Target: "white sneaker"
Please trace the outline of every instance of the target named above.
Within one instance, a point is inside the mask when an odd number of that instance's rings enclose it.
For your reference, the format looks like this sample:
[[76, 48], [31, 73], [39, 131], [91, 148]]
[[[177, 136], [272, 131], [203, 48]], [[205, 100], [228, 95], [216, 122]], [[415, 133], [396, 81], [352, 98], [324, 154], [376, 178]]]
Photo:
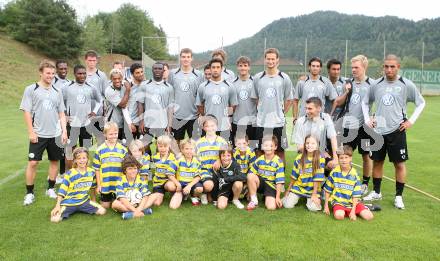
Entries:
[[64, 178], [62, 174], [58, 174], [60, 175], [57, 175], [56, 180], [56, 184], [61, 184], [62, 183]]
[[244, 205], [238, 200], [234, 200], [232, 201], [235, 206], [239, 209], [244, 209]]
[[57, 195], [54, 189], [48, 189], [47, 191], [46, 189], [46, 194], [49, 198], [56, 199], [57, 197]]
[[212, 201], [213, 206], [217, 207], [215, 206], [217, 206], [217, 201]]
[[368, 185], [366, 184], [362, 184], [361, 187], [361, 195], [363, 196], [367, 195], [368, 191]]
[[363, 198], [363, 201], [371, 201], [380, 200], [382, 199], [382, 195], [381, 193], [377, 193], [373, 190], [374, 191], [371, 191], [368, 195]]
[[398, 209], [405, 209], [405, 206], [404, 205], [402, 196], [396, 196], [394, 202], [394, 206]]
[[30, 193], [26, 194], [24, 198], [23, 205], [26, 206], [31, 204], [35, 201], [35, 197], [34, 194]]
[[201, 197], [201, 202], [203, 205], [207, 205], [208, 203], [208, 201], [207, 194], [202, 194]]

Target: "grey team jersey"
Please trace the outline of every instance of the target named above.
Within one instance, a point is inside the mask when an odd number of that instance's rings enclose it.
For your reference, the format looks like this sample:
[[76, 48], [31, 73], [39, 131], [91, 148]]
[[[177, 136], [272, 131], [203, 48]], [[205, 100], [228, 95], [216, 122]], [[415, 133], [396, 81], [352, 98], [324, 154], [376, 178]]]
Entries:
[[[105, 73], [97, 69], [96, 72], [90, 75], [87, 75], [86, 82], [87, 82], [92, 86], [97, 89], [97, 90], [103, 99], [105, 95], [105, 90], [109, 85], [107, 77]], [[103, 114], [103, 109], [104, 103], [99, 110], [97, 114], [98, 116], [102, 116]], [[91, 107], [95, 107], [95, 103], [93, 102]]]
[[203, 82], [199, 87], [196, 101], [196, 105], [200, 106], [204, 104], [205, 114], [206, 115], [212, 114], [211, 115], [215, 116], [218, 121], [218, 131], [230, 130], [230, 123], [228, 115], [228, 107], [237, 105], [237, 97], [233, 87], [231, 83], [230, 83], [225, 80], [219, 82], [209, 81]]
[[257, 114], [256, 103], [255, 99], [252, 99], [251, 96], [254, 85], [252, 75], [247, 80], [241, 80], [238, 76], [232, 83], [234, 88], [237, 95], [237, 100], [238, 104], [233, 115], [233, 123], [239, 125], [251, 125], [256, 123], [256, 118]]
[[68, 117], [70, 126], [75, 127], [84, 127], [90, 123], [89, 117], [89, 113], [93, 110], [92, 105], [92, 101], [101, 102], [101, 97], [97, 90], [90, 85], [86, 82], [82, 84], [75, 82], [73, 82], [69, 85], [63, 87], [62, 92], [66, 109], [66, 114]]
[[137, 101], [144, 104], [144, 126], [147, 128], [156, 128], [165, 129], [168, 125], [168, 108], [173, 107], [174, 97], [174, 92], [173, 87], [168, 83], [164, 81], [158, 82], [152, 81], [154, 80], [150, 80], [145, 84], [141, 85], [137, 97]]
[[385, 135], [396, 131], [407, 116], [406, 105], [407, 102], [413, 102], [417, 106], [424, 103], [424, 99], [412, 81], [411, 81], [398, 75], [397, 80], [391, 82], [383, 77], [377, 80], [376, 83], [371, 86], [368, 98], [369, 104], [375, 103], [376, 110], [375, 115], [377, 122], [377, 126], [375, 130], [378, 134]]
[[191, 120], [197, 118], [197, 108], [195, 102], [196, 102], [197, 90], [200, 85], [203, 81], [203, 76], [201, 72], [193, 68], [191, 72], [183, 72], [180, 67], [171, 71], [168, 78], [168, 82], [174, 87], [174, 96], [175, 108], [174, 117], [181, 120]]
[[221, 73], [221, 75], [222, 79], [227, 81], [230, 82], [234, 81], [236, 77], [234, 72], [233, 71], [228, 69], [224, 67]]
[[[341, 77], [333, 84], [332, 82], [332, 84], [335, 89], [337, 96], [337, 97], [341, 96], [344, 92], [345, 78]], [[330, 100], [329, 97], [326, 97], [325, 103], [324, 112], [330, 114], [331, 110], [332, 110], [333, 102], [335, 100]], [[339, 111], [340, 111], [340, 108], [336, 108], [335, 113], [336, 116]]]
[[282, 127], [285, 125], [284, 102], [293, 98], [292, 89], [292, 83], [288, 75], [282, 72], [280, 72], [273, 76], [268, 76], [265, 71], [258, 73], [253, 77], [254, 81], [254, 88], [251, 94], [251, 98], [258, 99], [257, 112], [257, 126], [268, 128]]
[[137, 100], [138, 94], [140, 91], [140, 87], [148, 82], [146, 80], [142, 81], [139, 85], [135, 84], [132, 80], [127, 82], [131, 85], [131, 89], [127, 106], [128, 111], [130, 115], [130, 117], [132, 121], [135, 125], [138, 125], [140, 120], [138, 116], [137, 115]]
[[55, 88], [59, 90], [63, 90], [64, 87], [72, 83], [73, 82], [66, 78], [64, 79], [62, 79], [56, 75], [55, 75], [54, 79], [52, 83]]
[[331, 82], [327, 77], [321, 76], [316, 80], [312, 80], [309, 74], [306, 79], [302, 81], [298, 81], [294, 95], [294, 99], [300, 100], [300, 108], [299, 112], [298, 117], [305, 116], [305, 104], [306, 100], [312, 97], [317, 97], [321, 99], [324, 109], [326, 105], [326, 98], [328, 97], [329, 100], [334, 100], [337, 96], [336, 91]]
[[[350, 129], [357, 129], [361, 127], [364, 123], [364, 115], [362, 109], [362, 102], [369, 93], [370, 88], [374, 81], [374, 80], [367, 77], [364, 81], [360, 82], [356, 82], [352, 78], [352, 94], [348, 106], [348, 110], [345, 114], [343, 118], [343, 127]], [[343, 86], [343, 92], [347, 91], [346, 90], [345, 86]]]
[[37, 135], [38, 137], [47, 138], [53, 138], [61, 135], [62, 131], [60, 122], [59, 113], [64, 112], [65, 108], [61, 90], [57, 89], [52, 85], [46, 89], [36, 83], [26, 87], [23, 96], [19, 109], [31, 113], [33, 130]]
[[122, 99], [124, 95], [125, 91], [125, 87], [123, 84], [120, 89], [117, 89], [111, 85], [105, 90], [105, 98], [107, 102], [107, 106], [105, 112], [105, 116], [106, 122], [107, 122], [111, 121], [116, 123], [120, 129], [124, 127], [124, 120], [122, 112], [122, 108], [118, 106]]
[[326, 140], [336, 136], [335, 128], [332, 120], [329, 114], [325, 113], [320, 113], [317, 119], [312, 119], [306, 116], [303, 116], [298, 119], [295, 125], [295, 136], [294, 140], [295, 144], [300, 145], [304, 145], [305, 137], [308, 135], [312, 135], [319, 138], [320, 144], [320, 151], [325, 153], [327, 141]]

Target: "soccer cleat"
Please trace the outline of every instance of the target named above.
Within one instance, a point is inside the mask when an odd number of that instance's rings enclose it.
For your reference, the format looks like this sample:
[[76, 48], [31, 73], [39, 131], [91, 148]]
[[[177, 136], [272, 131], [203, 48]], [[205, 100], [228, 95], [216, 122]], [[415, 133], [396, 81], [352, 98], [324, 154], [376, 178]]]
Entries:
[[23, 205], [26, 206], [31, 204], [35, 201], [35, 197], [34, 194], [30, 193], [26, 194], [24, 198]]
[[381, 209], [380, 205], [374, 204], [368, 203], [370, 204], [364, 204], [365, 206], [369, 208], [370, 211], [381, 211]]
[[368, 191], [368, 185], [366, 184], [362, 184], [361, 187], [361, 195], [363, 196], [367, 195]]
[[371, 191], [368, 195], [363, 198], [363, 201], [371, 201], [380, 200], [382, 199], [382, 195], [381, 193], [377, 193], [373, 190], [374, 191]]
[[208, 201], [207, 194], [202, 194], [201, 197], [201, 204], [206, 205], [208, 204]]
[[394, 206], [398, 209], [405, 209], [405, 207], [403, 201], [402, 196], [396, 196], [394, 202]]
[[191, 197], [191, 202], [193, 206], [199, 206], [200, 204], [200, 202], [198, 198], [196, 197]]
[[217, 206], [217, 201], [212, 201], [213, 206]]
[[49, 198], [56, 199], [57, 197], [57, 193], [56, 195], [55, 189], [51, 188], [52, 189], [48, 189], [46, 190], [46, 194]]
[[132, 219], [134, 217], [134, 213], [131, 211], [129, 212], [124, 212], [122, 215], [122, 219], [125, 220]]
[[145, 215], [150, 215], [154, 212], [153, 211], [151, 208], [147, 208], [142, 211], [144, 214]]
[[244, 205], [238, 200], [234, 200], [232, 201], [235, 206], [239, 209], [244, 209]]
[[63, 181], [63, 176], [64, 175], [61, 174], [57, 175], [56, 180], [56, 184], [61, 184]]
[[250, 201], [247, 206], [246, 209], [247, 210], [251, 211], [249, 210], [254, 210], [257, 206], [257, 204], [255, 202], [251, 201]]

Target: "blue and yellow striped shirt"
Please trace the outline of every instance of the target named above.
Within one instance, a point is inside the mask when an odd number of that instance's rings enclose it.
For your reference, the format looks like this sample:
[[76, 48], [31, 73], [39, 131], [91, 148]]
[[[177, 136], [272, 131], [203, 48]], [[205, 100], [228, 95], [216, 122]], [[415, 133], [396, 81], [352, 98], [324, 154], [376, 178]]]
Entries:
[[[321, 155], [319, 162], [319, 168], [316, 170], [314, 175], [312, 174], [313, 170], [313, 166], [312, 159], [309, 158], [305, 160], [304, 173], [301, 164], [301, 160], [302, 154], [299, 154], [294, 161], [291, 176], [291, 180], [295, 180], [294, 184], [291, 188], [291, 192], [301, 196], [308, 197], [312, 196], [314, 182], [321, 182], [325, 181], [324, 171], [325, 165], [325, 158]], [[317, 192], [321, 192], [321, 186], [319, 186]]]
[[92, 187], [96, 185], [95, 173], [92, 168], [88, 167], [84, 173], [82, 173], [76, 169], [73, 168], [66, 172], [62, 183], [57, 194], [65, 198], [61, 202], [61, 206], [73, 206], [80, 205], [90, 199], [89, 192]]
[[195, 177], [200, 176], [201, 166], [201, 164], [199, 160], [195, 157], [194, 156], [190, 162], [189, 162], [184, 158], [186, 157], [183, 157], [176, 161], [177, 169], [176, 177], [179, 182], [189, 183], [192, 182]]
[[162, 160], [159, 153], [157, 153], [152, 157], [151, 161], [154, 166], [155, 171], [154, 172], [153, 183], [153, 187], [159, 187], [164, 185], [168, 180], [168, 176], [171, 175], [175, 175], [177, 170], [176, 159], [173, 153], [170, 153], [166, 159]]
[[239, 165], [242, 173], [246, 175], [247, 175], [248, 172], [251, 164], [256, 160], [256, 155], [254, 151], [248, 147], [246, 150], [244, 155], [241, 155], [239, 149], [235, 149], [233, 155], [233, 157], [235, 160]]
[[266, 160], [264, 155], [262, 155], [251, 165], [250, 172], [259, 176], [271, 187], [276, 189], [276, 184], [284, 184], [285, 182], [284, 164], [282, 160], [276, 155], [274, 156], [272, 160]]
[[140, 161], [139, 162], [142, 166], [139, 171], [140, 175], [149, 175], [150, 173], [150, 168], [151, 158], [149, 154], [147, 153], [145, 153], [142, 157]]
[[116, 188], [116, 198], [119, 198], [126, 197], [126, 192], [130, 191], [131, 190], [137, 190], [141, 193], [143, 197], [147, 196], [151, 194], [150, 190], [149, 190], [147, 181], [142, 177], [139, 175], [137, 175], [135, 181], [131, 184], [127, 179], [126, 175], [124, 175], [120, 177], [119, 176]]
[[222, 137], [218, 136], [213, 142], [208, 141], [206, 137], [201, 137], [196, 143], [196, 148], [197, 156], [201, 163], [202, 170], [201, 175], [202, 179], [209, 178], [207, 177], [212, 177], [212, 166], [219, 158], [219, 150], [223, 147], [227, 146], [228, 144]]
[[331, 195], [330, 198], [332, 205], [338, 204], [348, 208], [352, 207], [353, 198], [361, 198], [361, 183], [355, 168], [351, 168], [348, 173], [342, 172], [340, 166], [337, 166], [330, 174], [327, 180], [324, 185], [323, 189]]
[[116, 193], [116, 188], [118, 177], [122, 176], [122, 162], [123, 158], [127, 155], [127, 149], [122, 145], [118, 142], [112, 149], [104, 142], [96, 150], [93, 162], [93, 168], [100, 171], [101, 181], [101, 193], [105, 194], [112, 193]]

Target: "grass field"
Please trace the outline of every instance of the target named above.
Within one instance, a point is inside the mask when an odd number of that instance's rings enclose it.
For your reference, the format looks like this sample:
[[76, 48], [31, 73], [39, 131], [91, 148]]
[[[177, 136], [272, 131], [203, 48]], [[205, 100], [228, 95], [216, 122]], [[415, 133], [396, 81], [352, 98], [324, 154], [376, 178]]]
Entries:
[[[406, 188], [404, 194], [406, 210], [398, 210], [393, 207], [394, 183], [383, 180], [382, 212], [376, 212], [374, 221], [337, 221], [320, 213], [309, 213], [303, 204], [292, 210], [283, 209], [271, 212], [261, 207], [252, 212], [240, 211], [231, 206], [222, 212], [212, 206], [192, 207], [187, 201], [182, 208], [174, 211], [165, 206], [154, 209], [154, 214], [137, 220], [123, 221], [118, 214], [111, 212], [102, 217], [78, 214], [59, 224], [50, 224], [48, 215], [56, 202], [45, 197], [47, 162], [42, 162], [38, 170], [35, 193], [37, 200], [32, 206], [22, 207], [25, 190], [23, 173], [27, 158], [28, 141], [22, 114], [18, 109], [23, 88], [38, 76], [33, 72], [41, 56], [35, 54], [29, 55], [30, 50], [0, 37], [0, 64], [3, 68], [14, 65], [17, 70], [7, 75], [4, 70], [0, 70], [0, 93], [1, 101], [0, 118], [3, 122], [0, 126], [0, 230], [0, 260], [94, 260], [98, 259], [161, 260], [279, 260], [287, 259], [304, 260], [440, 260], [440, 203]], [[440, 97], [428, 97], [424, 113], [408, 134], [410, 160], [408, 164], [408, 183], [440, 198], [440, 180], [438, 176], [438, 157], [440, 150], [440, 132], [438, 128], [440, 117]], [[290, 173], [294, 152], [288, 154], [286, 174]], [[390, 164], [386, 164], [386, 175], [390, 177], [394, 175]], [[24, 75], [19, 82], [13, 80], [20, 74]], [[354, 160], [360, 164], [359, 156]]]

